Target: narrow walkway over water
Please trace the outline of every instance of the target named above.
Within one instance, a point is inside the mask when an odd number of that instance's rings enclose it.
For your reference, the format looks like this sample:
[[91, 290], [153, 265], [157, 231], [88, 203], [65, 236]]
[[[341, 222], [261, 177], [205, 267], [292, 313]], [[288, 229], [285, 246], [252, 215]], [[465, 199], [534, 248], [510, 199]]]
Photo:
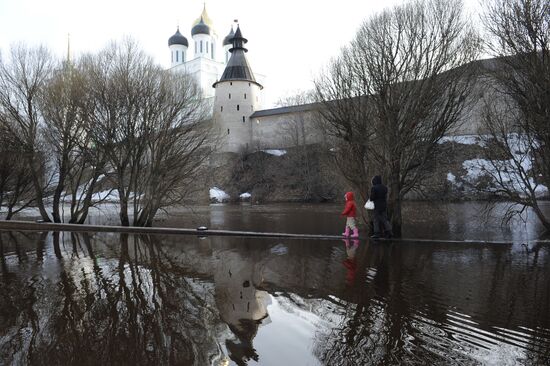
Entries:
[[[52, 231], [57, 232], [61, 231], [76, 232], [110, 232], [140, 234], [188, 235], [211, 236], [229, 236], [252, 237], [309, 239], [324, 240], [338, 240], [347, 238], [337, 235], [328, 235], [285, 233], [245, 231], [227, 230], [216, 230], [212, 229], [202, 230], [186, 228], [152, 227], [133, 227], [105, 225], [72, 224], [62, 223], [51, 223], [24, 221], [8, 220], [10, 221], [0, 221], [0, 230], [31, 231]], [[346, 239], [365, 240], [368, 239], [389, 242], [444, 243], [457, 244], [497, 244], [510, 245], [515, 243], [511, 241], [462, 240], [430, 239], [415, 238], [383, 239], [372, 239], [364, 237]], [[550, 244], [550, 240], [529, 240], [528, 244]]]

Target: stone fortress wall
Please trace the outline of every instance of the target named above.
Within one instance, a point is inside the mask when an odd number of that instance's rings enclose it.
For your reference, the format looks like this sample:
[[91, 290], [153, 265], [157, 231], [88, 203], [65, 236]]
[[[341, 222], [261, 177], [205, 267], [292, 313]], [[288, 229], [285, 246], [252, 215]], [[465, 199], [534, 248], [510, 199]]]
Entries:
[[[251, 124], [250, 141], [241, 142], [259, 150], [266, 149], [283, 149], [297, 145], [293, 135], [297, 126], [302, 124], [305, 126], [306, 144], [325, 143], [325, 138], [320, 130], [320, 115], [316, 112], [317, 103], [301, 105], [262, 110], [258, 110], [250, 116]], [[482, 123], [486, 100], [496, 101], [497, 108], [505, 110], [507, 104], [500, 92], [497, 96], [497, 90], [489, 75], [498, 65], [498, 61], [494, 59], [474, 61], [475, 78], [467, 104], [455, 127], [450, 130], [448, 135], [453, 137], [477, 135], [486, 133]]]

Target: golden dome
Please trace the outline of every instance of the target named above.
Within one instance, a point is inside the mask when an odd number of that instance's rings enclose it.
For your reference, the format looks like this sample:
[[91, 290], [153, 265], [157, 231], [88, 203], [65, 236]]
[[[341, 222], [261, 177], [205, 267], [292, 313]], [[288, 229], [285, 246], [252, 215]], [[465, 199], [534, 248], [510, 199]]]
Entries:
[[206, 5], [204, 4], [203, 10], [200, 16], [193, 22], [192, 27], [198, 24], [202, 17], [203, 22], [207, 25], [212, 29], [213, 29], [213, 23], [211, 19], [208, 15], [206, 9]]

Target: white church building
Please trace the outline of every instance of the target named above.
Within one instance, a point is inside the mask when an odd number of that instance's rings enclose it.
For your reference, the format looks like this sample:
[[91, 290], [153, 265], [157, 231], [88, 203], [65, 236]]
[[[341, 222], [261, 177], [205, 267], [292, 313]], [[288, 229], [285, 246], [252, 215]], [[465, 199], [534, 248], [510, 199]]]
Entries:
[[[170, 51], [170, 69], [174, 71], [180, 71], [185, 72], [193, 76], [202, 89], [205, 98], [210, 98], [214, 97], [215, 92], [212, 86], [215, 82], [219, 80], [225, 69], [230, 58], [232, 45], [232, 41], [235, 31], [232, 26], [227, 34], [221, 42], [213, 23], [206, 10], [206, 6], [204, 6], [202, 13], [193, 23], [191, 29], [191, 42], [181, 33], [178, 26], [176, 33], [169, 38], [168, 43]], [[262, 75], [254, 74], [255, 79], [262, 83], [265, 77]]]
[[[184, 72], [192, 76], [201, 87], [205, 98], [212, 108], [212, 123], [218, 126], [220, 133], [225, 137], [221, 150], [225, 152], [239, 152], [246, 149], [284, 148], [286, 144], [280, 130], [286, 115], [293, 112], [293, 107], [289, 107], [266, 110], [262, 109], [263, 101], [262, 92], [265, 76], [260, 74], [254, 73], [246, 57], [248, 51], [246, 47], [247, 40], [243, 37], [239, 24], [235, 29], [231, 28], [221, 42], [211, 20], [204, 6], [202, 13], [193, 23], [191, 29], [191, 43], [178, 29], [168, 40], [171, 64], [170, 70], [177, 72]], [[299, 112], [303, 113], [302, 105]]]

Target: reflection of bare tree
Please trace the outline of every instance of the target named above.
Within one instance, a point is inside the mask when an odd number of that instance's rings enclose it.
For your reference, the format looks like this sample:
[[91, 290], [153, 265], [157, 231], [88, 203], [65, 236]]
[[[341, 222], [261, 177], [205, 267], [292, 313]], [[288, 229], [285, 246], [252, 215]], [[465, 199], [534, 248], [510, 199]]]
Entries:
[[[548, 293], [550, 286], [550, 279], [548, 275], [550, 268], [550, 252], [547, 247], [543, 247], [539, 244], [527, 251], [520, 260], [525, 260], [529, 270], [506, 279], [514, 285], [506, 287], [510, 294], [513, 300], [509, 302], [513, 310], [522, 311], [525, 324], [532, 324], [531, 330], [521, 329], [526, 335], [525, 339], [527, 347], [526, 357], [530, 364], [537, 365], [550, 364], [550, 320], [541, 314], [550, 314], [550, 297]], [[510, 264], [511, 257], [507, 259], [503, 267], [508, 267]], [[494, 281], [502, 281], [502, 276]], [[509, 271], [503, 270], [506, 275], [509, 275]], [[512, 310], [507, 314], [512, 315]]]
[[[424, 364], [475, 363], [479, 361], [470, 354], [480, 348], [502, 347], [498, 337], [493, 340], [487, 338], [490, 333], [498, 333], [494, 327], [500, 327], [517, 332], [513, 337], [502, 342], [517, 345], [519, 334], [525, 333], [523, 341], [528, 345], [527, 360], [536, 364], [548, 363], [548, 336], [544, 330], [549, 328], [548, 319], [535, 314], [547, 314], [549, 310], [548, 292], [549, 280], [544, 274], [549, 264], [537, 263], [537, 252], [530, 253], [528, 271], [517, 271], [517, 261], [507, 247], [490, 251], [491, 258], [479, 257], [477, 261], [470, 258], [466, 264], [447, 260], [445, 270], [450, 274], [440, 273], [437, 279], [425, 277], [427, 273], [433, 273], [434, 263], [438, 263], [433, 249], [425, 250], [414, 247], [370, 246], [358, 252], [358, 273], [353, 289], [337, 308], [339, 319], [333, 328], [316, 333], [314, 353], [326, 365]], [[480, 317], [474, 324], [475, 317], [469, 318], [467, 324], [463, 325], [453, 311], [460, 311]], [[534, 324], [532, 331], [522, 330], [518, 325]], [[475, 299], [471, 299], [471, 290], [479, 291]], [[469, 267], [467, 272], [461, 271], [462, 265]], [[465, 282], [467, 286], [456, 286], [457, 282]], [[451, 259], [454, 253], [451, 249], [447, 254]], [[537, 316], [536, 322], [531, 316]]]
[[372, 268], [376, 268], [376, 275], [365, 289], [362, 285], [366, 280], [364, 272], [355, 282], [356, 293], [352, 295], [353, 302], [344, 303], [341, 315], [341, 322], [328, 333], [320, 336], [316, 343], [316, 354], [323, 363], [329, 365], [348, 365], [363, 364], [367, 365], [382, 364], [392, 364], [400, 360], [408, 360], [403, 345], [403, 339], [409, 333], [411, 317], [409, 308], [401, 288], [403, 280], [403, 272], [400, 268], [401, 264], [401, 258], [392, 253], [391, 247], [373, 249], [370, 245], [366, 250], [366, 257], [371, 258]]
[[[111, 247], [118, 257], [117, 261], [96, 257], [93, 242], [87, 234], [79, 235], [55, 234], [53, 238], [53, 251], [58, 262], [53, 266], [59, 268], [58, 274], [45, 276], [51, 278], [25, 278], [24, 271], [12, 282], [5, 280], [7, 271], [2, 272], [3, 280], [0, 284], [3, 295], [0, 304], [2, 317], [0, 351], [3, 360], [7, 362], [38, 364], [133, 364], [209, 364], [221, 356], [215, 333], [219, 327], [217, 314], [212, 306], [213, 300], [209, 285], [191, 280], [153, 238], [121, 235], [119, 245]], [[65, 244], [72, 249], [73, 262], [63, 249]], [[32, 273], [34, 263], [28, 263]]]

